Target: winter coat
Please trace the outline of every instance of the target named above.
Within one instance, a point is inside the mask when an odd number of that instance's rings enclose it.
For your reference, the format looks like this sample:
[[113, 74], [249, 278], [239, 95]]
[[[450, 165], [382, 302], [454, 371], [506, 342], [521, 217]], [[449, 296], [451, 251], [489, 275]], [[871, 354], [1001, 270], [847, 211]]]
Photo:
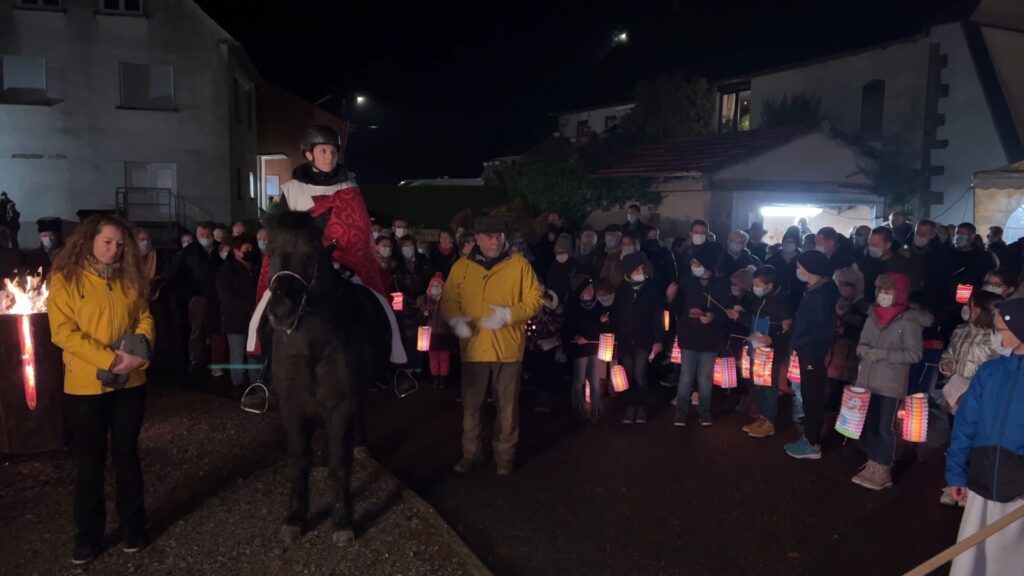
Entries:
[[578, 264], [574, 258], [570, 257], [564, 264], [554, 261], [549, 265], [546, 276], [545, 288], [554, 291], [558, 298], [558, 302], [561, 304], [565, 303], [568, 298], [571, 291], [571, 280], [574, 275], [578, 273]]
[[[52, 342], [63, 350], [64, 378], [64, 392], [73, 395], [98, 395], [112, 390], [103, 387], [97, 377], [97, 371], [110, 370], [117, 356], [112, 348], [113, 343], [127, 334], [139, 334], [145, 337], [152, 351], [155, 339], [155, 326], [147, 300], [126, 292], [121, 282], [115, 280], [111, 282], [88, 270], [82, 272], [80, 278], [67, 281], [62, 274], [51, 275], [47, 305]], [[146, 383], [145, 366], [129, 375], [126, 387], [134, 387]]]
[[[529, 262], [520, 254], [511, 253], [488, 269], [478, 258], [478, 252], [474, 251], [469, 257], [460, 258], [453, 266], [442, 297], [442, 312], [447, 319], [469, 317], [473, 334], [471, 338], [459, 340], [463, 362], [499, 362], [510, 363], [522, 361], [525, 345], [525, 323], [539, 312], [542, 302], [541, 285]], [[512, 322], [496, 330], [491, 330], [480, 326], [479, 322], [493, 314], [492, 305], [509, 308]]]
[[641, 283], [625, 282], [618, 288], [612, 308], [611, 321], [617, 346], [639, 349], [649, 349], [656, 343], [661, 343], [664, 335], [663, 316], [663, 296], [659, 292], [655, 283], [648, 279]]
[[970, 284], [975, 287], [983, 286], [985, 276], [996, 268], [996, 262], [992, 254], [977, 246], [973, 246], [965, 251], [954, 248], [949, 252], [952, 263], [953, 273], [953, 287], [958, 283]]
[[220, 306], [223, 332], [227, 334], [247, 334], [250, 319], [255, 308], [256, 285], [258, 278], [258, 269], [255, 265], [250, 268], [239, 262], [232, 255], [219, 266], [216, 277], [216, 285]]
[[798, 309], [807, 286], [796, 277], [796, 259], [800, 252], [798, 249], [793, 255], [792, 259], [787, 261], [781, 251], [770, 257], [766, 263], [777, 269], [779, 273], [779, 281], [786, 296], [788, 302], [793, 310]]
[[451, 268], [461, 255], [457, 246], [451, 245], [449, 254], [444, 254], [441, 250], [440, 245], [433, 247], [431, 251], [430, 260], [434, 270], [442, 273], [443, 277], [447, 278]]
[[[676, 321], [678, 343], [681, 349], [705, 352], [720, 352], [726, 337], [726, 320], [725, 311], [721, 308], [731, 309], [733, 304], [729, 280], [721, 277], [713, 277], [706, 286], [701, 280], [689, 273], [680, 283], [678, 292], [670, 307]], [[714, 314], [714, 320], [708, 324], [704, 324], [697, 318], [689, 317], [689, 311], [694, 308]]]
[[406, 259], [400, 254], [396, 259], [396, 266], [394, 270], [395, 279], [399, 291], [403, 293], [407, 301], [413, 302], [420, 296], [425, 294], [430, 280], [435, 272], [428, 258], [416, 252], [412, 262]]
[[947, 485], [955, 487], [965, 487], [989, 500], [1006, 503], [1024, 495], [1024, 357], [1015, 355], [995, 359], [983, 364], [978, 370], [961, 400], [947, 452], [946, 475]]
[[602, 269], [604, 260], [604, 251], [602, 245], [595, 245], [587, 255], [584, 255], [577, 249], [575, 256], [580, 272], [586, 274], [592, 278], [597, 279]]
[[[864, 325], [857, 348], [857, 352], [860, 362], [857, 384], [870, 390], [872, 394], [901, 399], [906, 397], [910, 367], [923, 357], [921, 312], [909, 308], [885, 326], [880, 326], [874, 314], [870, 312]], [[865, 356], [869, 350], [883, 350], [886, 354], [883, 359], [875, 360]]]
[[187, 309], [189, 301], [194, 297], [201, 297], [207, 299], [207, 325], [209, 330], [217, 332], [220, 321], [220, 315], [216, 287], [216, 272], [222, 261], [218, 254], [218, 246], [215, 242], [209, 252], [196, 241], [181, 250], [173, 257], [169, 272], [169, 280], [178, 298], [178, 305], [181, 310]]
[[762, 263], [758, 258], [754, 256], [745, 248], [735, 257], [726, 251], [721, 257], [717, 267], [721, 275], [727, 278], [731, 277], [732, 274], [741, 269], [750, 266], [757, 268], [761, 267]]
[[653, 271], [653, 277], [660, 291], [663, 293], [670, 283], [677, 281], [677, 271], [675, 259], [671, 251], [665, 248], [656, 240], [647, 240], [642, 243], [642, 251], [647, 258], [651, 263]]
[[830, 353], [828, 365], [828, 377], [845, 383], [855, 382], [858, 374], [859, 362], [857, 355], [857, 347], [861, 333], [870, 311], [870, 305], [862, 298], [851, 304], [844, 313], [836, 315], [836, 335]]
[[747, 327], [747, 335], [751, 334], [755, 331], [769, 336], [772, 340], [770, 347], [774, 349], [785, 349], [788, 341], [789, 333], [783, 331], [782, 322], [793, 319], [793, 312], [780, 285], [772, 293], [766, 294], [763, 298], [753, 297], [754, 305], [740, 315], [740, 322]]
[[[598, 342], [600, 334], [608, 330], [609, 325], [600, 323], [600, 317], [606, 312], [600, 304], [595, 301], [593, 306], [589, 310], [585, 308], [580, 300], [574, 298], [567, 305], [565, 309], [565, 321], [562, 327], [562, 340], [567, 356], [571, 358], [577, 358], [595, 356], [598, 351]], [[581, 336], [592, 343], [581, 345], [575, 343], [576, 336]]]
[[953, 301], [953, 292], [954, 286], [951, 281], [952, 267], [948, 249], [942, 246], [941, 241], [935, 236], [924, 249], [912, 245], [908, 248], [907, 253], [913, 266], [920, 285], [917, 289], [920, 295], [919, 299], [928, 309], [933, 314], [940, 316]]
[[802, 362], [807, 364], [821, 362], [830, 350], [834, 339], [835, 323], [835, 305], [839, 297], [838, 288], [830, 277], [815, 287], [807, 289], [796, 312], [790, 339], [791, 348], [796, 351]]
[[873, 303], [875, 298], [875, 283], [880, 274], [895, 273], [906, 275], [909, 279], [912, 293], [920, 287], [920, 278], [916, 266], [900, 252], [894, 252], [891, 257], [885, 260], [873, 258], [865, 251], [859, 258], [856, 265], [864, 277], [864, 297], [869, 303]]
[[969, 379], [973, 377], [982, 363], [999, 357], [999, 353], [995, 347], [993, 331], [968, 323], [964, 323], [957, 327], [952, 334], [949, 344], [943, 353], [940, 362], [951, 361], [955, 364], [954, 373]]
[[435, 351], [442, 350], [453, 351], [458, 349], [458, 341], [452, 332], [451, 327], [443, 314], [441, 300], [434, 300], [428, 293], [417, 299], [416, 304], [419, 319], [418, 326], [431, 326], [430, 350]]

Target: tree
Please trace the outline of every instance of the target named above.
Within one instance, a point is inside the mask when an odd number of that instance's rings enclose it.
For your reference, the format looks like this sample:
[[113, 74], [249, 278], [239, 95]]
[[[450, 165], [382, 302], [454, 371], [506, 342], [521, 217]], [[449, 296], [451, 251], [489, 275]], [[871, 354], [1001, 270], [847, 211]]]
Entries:
[[682, 75], [662, 76], [655, 80], [641, 82], [634, 90], [635, 106], [631, 112], [622, 119], [618, 130], [625, 136], [635, 136], [635, 140], [650, 143], [701, 135], [709, 132], [713, 124], [715, 100], [713, 90], [709, 82], [702, 78], [688, 79]]
[[762, 126], [769, 127], [814, 125], [820, 122], [820, 111], [821, 101], [818, 96], [808, 93], [788, 94], [788, 93], [776, 100], [762, 99]]

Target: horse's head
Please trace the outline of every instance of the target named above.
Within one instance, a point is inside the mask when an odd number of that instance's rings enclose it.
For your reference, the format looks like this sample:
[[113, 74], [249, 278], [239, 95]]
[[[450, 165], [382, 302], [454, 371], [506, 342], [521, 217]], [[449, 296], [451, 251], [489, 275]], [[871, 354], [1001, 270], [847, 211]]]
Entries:
[[318, 276], [330, 268], [322, 242], [322, 225], [306, 212], [286, 212], [272, 219], [269, 223], [270, 234], [267, 247], [270, 277], [269, 290], [271, 294], [266, 310], [267, 316], [273, 328], [290, 331], [298, 325]]

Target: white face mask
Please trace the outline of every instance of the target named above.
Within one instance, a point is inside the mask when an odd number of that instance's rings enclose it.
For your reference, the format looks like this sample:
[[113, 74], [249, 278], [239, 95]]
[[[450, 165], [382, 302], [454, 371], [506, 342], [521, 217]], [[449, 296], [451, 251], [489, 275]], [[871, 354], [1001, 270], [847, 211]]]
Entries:
[[378, 249], [378, 255], [381, 257], [387, 258], [391, 256], [392, 251], [390, 247], [383, 247]]
[[555, 256], [556, 262], [564, 264], [569, 259], [569, 255], [565, 253], [560, 253]]
[[881, 258], [884, 252], [883, 248], [869, 246], [867, 250], [870, 257], [877, 259]]
[[227, 260], [230, 254], [231, 254], [230, 251], [225, 251], [220, 253], [220, 256], [222, 260]]
[[767, 289], [762, 287], [754, 286], [753, 288], [753, 292], [757, 297], [762, 298], [768, 293]]
[[964, 247], [968, 244], [968, 240], [967, 236], [958, 234], [954, 239], [954, 246], [958, 248]]
[[990, 284], [985, 284], [982, 289], [983, 291], [995, 294], [1002, 296], [1003, 294], [1003, 288], [1001, 287]]
[[632, 244], [628, 244], [630, 245], [623, 245], [621, 251], [622, 255], [627, 255], [635, 253], [636, 249]]
[[609, 307], [613, 304], [614, 300], [614, 295], [600, 295], [596, 298], [603, 307]]
[[139, 251], [143, 253], [147, 253], [149, 251], [150, 247], [150, 242], [148, 241], [140, 241], [138, 244]]
[[696, 246], [699, 246], [705, 243], [706, 239], [706, 235], [702, 234], [692, 234], [691, 237], [691, 243]]
[[855, 236], [853, 239], [853, 243], [855, 247], [861, 248], [867, 245], [867, 238], [860, 236]]
[[186, 241], [182, 241], [181, 243], [181, 247], [184, 248], [188, 247], [191, 243], [191, 242]]
[[46, 236], [40, 238], [41, 243], [43, 247], [48, 249], [54, 246], [54, 237]]
[[965, 322], [969, 322], [970, 320], [970, 311], [968, 305], [963, 305], [961, 311], [961, 317]]
[[375, 242], [380, 236], [382, 234], [378, 231], [373, 231], [372, 234], [372, 238]]
[[415, 248], [411, 246], [405, 246], [401, 249], [403, 256], [407, 259], [411, 259], [415, 256], [416, 252]]
[[698, 278], [702, 278], [706, 271], [704, 267], [695, 266], [691, 266], [691, 272], [694, 276]]
[[403, 237], [407, 234], [407, 229], [403, 227], [401, 228], [394, 228], [395, 238], [399, 239]]
[[1002, 331], [996, 330], [993, 337], [993, 344], [995, 348], [1001, 356], [1010, 356], [1013, 352], [1013, 348], [1008, 348], [1004, 346]]
[[430, 289], [430, 294], [435, 297], [440, 297], [443, 291], [443, 289], [439, 286], [435, 286]]
[[258, 247], [260, 251], [266, 251], [268, 245], [267, 240], [258, 240], [257, 243]]
[[646, 276], [642, 271], [641, 273], [633, 274], [629, 278], [635, 283], [640, 283], [646, 280]]
[[879, 293], [876, 298], [876, 303], [883, 308], [887, 308], [892, 306], [894, 301], [894, 295], [890, 293]]
[[637, 215], [636, 215], [632, 213], [628, 213], [627, 216], [627, 220], [629, 223], [633, 223], [637, 221]]
[[930, 238], [914, 235], [913, 242], [916, 247], [921, 248], [925, 247], [930, 242]]
[[787, 254], [791, 254], [795, 252], [797, 248], [795, 242], [784, 242], [781, 247], [782, 251]]
[[207, 248], [211, 246], [213, 242], [213, 238], [200, 238], [198, 241], [203, 248]]
[[728, 242], [728, 251], [733, 254], [739, 254], [743, 249], [743, 244], [739, 242]]

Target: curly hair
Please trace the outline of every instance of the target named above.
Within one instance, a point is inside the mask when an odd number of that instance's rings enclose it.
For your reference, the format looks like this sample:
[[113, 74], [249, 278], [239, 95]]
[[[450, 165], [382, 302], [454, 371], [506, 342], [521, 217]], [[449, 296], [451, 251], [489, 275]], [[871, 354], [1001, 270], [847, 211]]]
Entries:
[[112, 268], [112, 279], [120, 280], [126, 293], [144, 299], [148, 297], [148, 286], [137, 245], [133, 240], [134, 236], [132, 225], [124, 219], [118, 216], [97, 214], [87, 218], [70, 236], [54, 262], [49, 275], [61, 274], [68, 283], [78, 282], [87, 266], [88, 259], [93, 258], [93, 243], [95, 238], [105, 226], [113, 226], [122, 232], [123, 244], [119, 265]]

